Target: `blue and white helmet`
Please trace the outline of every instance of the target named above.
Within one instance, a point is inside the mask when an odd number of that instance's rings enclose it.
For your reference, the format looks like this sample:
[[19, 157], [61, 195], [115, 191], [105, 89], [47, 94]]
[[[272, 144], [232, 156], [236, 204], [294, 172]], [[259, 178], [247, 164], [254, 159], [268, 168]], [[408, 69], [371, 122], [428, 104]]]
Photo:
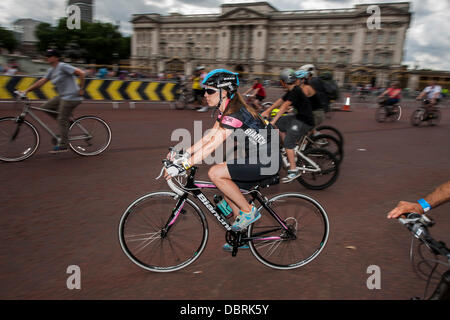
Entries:
[[215, 69], [207, 74], [204, 79], [202, 83], [204, 85], [226, 90], [230, 95], [235, 93], [238, 89], [239, 85], [239, 81], [238, 74], [225, 69]]
[[309, 77], [310, 73], [309, 71], [298, 69], [300, 70], [295, 71], [295, 75], [297, 79], [304, 79]]

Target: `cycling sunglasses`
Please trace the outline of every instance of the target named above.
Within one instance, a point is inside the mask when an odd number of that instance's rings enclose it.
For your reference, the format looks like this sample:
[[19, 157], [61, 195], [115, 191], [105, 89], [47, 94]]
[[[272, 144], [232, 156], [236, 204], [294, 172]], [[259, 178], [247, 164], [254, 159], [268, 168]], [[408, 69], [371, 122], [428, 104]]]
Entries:
[[208, 88], [204, 91], [206, 91], [206, 94], [211, 95], [219, 91], [219, 89], [212, 88]]

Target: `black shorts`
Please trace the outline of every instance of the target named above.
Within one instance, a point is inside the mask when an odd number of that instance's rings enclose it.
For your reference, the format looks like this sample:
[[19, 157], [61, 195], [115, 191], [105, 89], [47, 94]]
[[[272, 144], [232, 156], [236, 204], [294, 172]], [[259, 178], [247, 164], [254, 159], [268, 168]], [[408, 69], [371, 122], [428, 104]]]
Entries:
[[272, 177], [277, 174], [280, 169], [281, 163], [281, 155], [278, 160], [278, 163], [274, 162], [265, 165], [261, 164], [240, 164], [238, 160], [234, 160], [237, 162], [231, 163], [227, 163], [227, 167], [232, 180], [241, 188], [248, 189], [256, 185], [256, 183], [267, 178]]
[[297, 119], [296, 115], [288, 115], [280, 117], [276, 124], [279, 130], [286, 133], [286, 138], [285, 136], [284, 144], [285, 148], [290, 149], [294, 149], [297, 144], [301, 139], [305, 135], [314, 127], [308, 125]]
[[260, 101], [262, 101], [266, 98], [264, 96], [256, 95], [255, 94], [255, 98]]

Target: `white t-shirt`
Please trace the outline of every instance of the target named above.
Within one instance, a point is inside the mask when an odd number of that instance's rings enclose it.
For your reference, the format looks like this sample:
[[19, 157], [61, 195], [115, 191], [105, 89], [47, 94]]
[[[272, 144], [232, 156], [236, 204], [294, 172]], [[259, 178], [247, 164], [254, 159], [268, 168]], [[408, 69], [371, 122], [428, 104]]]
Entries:
[[434, 98], [436, 93], [439, 93], [436, 98], [439, 99], [441, 98], [441, 86], [437, 85], [433, 86], [429, 86], [424, 89], [424, 92], [426, 92], [426, 95], [427, 99], [432, 99]]

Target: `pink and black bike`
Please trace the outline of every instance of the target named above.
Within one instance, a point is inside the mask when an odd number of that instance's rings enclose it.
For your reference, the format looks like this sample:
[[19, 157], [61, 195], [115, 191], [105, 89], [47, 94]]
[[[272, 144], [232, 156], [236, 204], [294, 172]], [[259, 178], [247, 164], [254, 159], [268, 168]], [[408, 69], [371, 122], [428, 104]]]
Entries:
[[[329, 233], [329, 221], [325, 210], [320, 203], [308, 196], [300, 193], [284, 193], [268, 198], [262, 194], [262, 189], [278, 183], [280, 178], [276, 175], [264, 180], [254, 182], [252, 186], [240, 190], [252, 203], [257, 204], [262, 217], [245, 230], [237, 232], [231, 230], [231, 223], [218, 206], [211, 202], [202, 190], [218, 190], [212, 182], [194, 180], [198, 169], [194, 166], [182, 176], [175, 177], [167, 181], [171, 191], [158, 191], [142, 196], [129, 205], [122, 216], [119, 225], [119, 239], [122, 250], [130, 260], [143, 269], [156, 272], [172, 272], [186, 267], [198, 259], [204, 250], [208, 239], [209, 232], [207, 220], [203, 211], [191, 198], [198, 199], [206, 210], [213, 216], [226, 231], [225, 240], [233, 248], [232, 257], [236, 256], [239, 247], [246, 243], [257, 260], [269, 267], [282, 270], [293, 269], [303, 266], [315, 259], [326, 245]], [[172, 165], [171, 161], [164, 159], [161, 173]]]

